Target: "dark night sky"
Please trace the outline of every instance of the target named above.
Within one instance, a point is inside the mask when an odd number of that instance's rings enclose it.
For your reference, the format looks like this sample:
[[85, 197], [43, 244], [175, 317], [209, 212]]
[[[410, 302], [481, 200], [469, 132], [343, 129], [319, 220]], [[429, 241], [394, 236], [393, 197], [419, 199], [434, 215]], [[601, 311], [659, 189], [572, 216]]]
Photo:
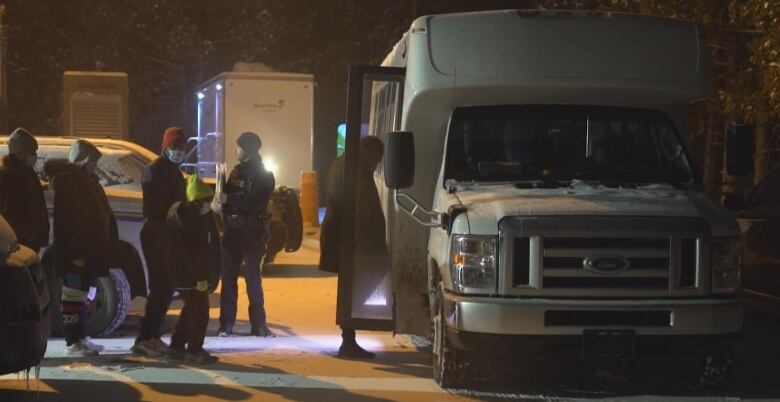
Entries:
[[156, 151], [163, 131], [169, 125], [180, 125], [191, 131], [195, 128], [194, 91], [199, 84], [222, 71], [230, 71], [235, 62], [263, 62], [278, 71], [314, 73], [318, 84], [315, 102], [315, 168], [323, 172], [335, 154], [336, 127], [344, 117], [346, 71], [349, 64], [378, 63], [417, 16], [433, 13], [503, 8], [522, 8], [534, 5], [527, 1], [401, 0], [397, 1], [347, 0], [314, 1], [226, 0], [218, 2], [207, 0], [146, 0], [133, 2], [82, 0], [55, 2], [43, 0], [14, 0], [5, 2], [4, 26], [7, 40], [8, 129], [23, 126], [38, 134], [63, 134], [60, 101], [62, 74], [64, 70], [86, 70], [123, 71], [128, 73], [130, 86], [130, 138]]

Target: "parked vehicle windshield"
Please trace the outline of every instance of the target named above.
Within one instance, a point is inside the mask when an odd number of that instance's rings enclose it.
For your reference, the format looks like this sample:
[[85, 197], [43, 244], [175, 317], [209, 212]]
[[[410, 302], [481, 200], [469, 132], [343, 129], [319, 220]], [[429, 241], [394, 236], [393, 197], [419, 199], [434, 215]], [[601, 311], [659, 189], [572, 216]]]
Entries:
[[677, 133], [666, 115], [658, 111], [614, 107], [536, 105], [532, 106], [488, 106], [457, 108], [450, 126], [445, 172], [445, 180], [476, 182], [512, 182], [532, 185], [567, 186], [574, 180], [598, 182], [608, 186], [626, 186], [656, 183], [665, 183], [686, 187], [695, 182], [692, 166]]

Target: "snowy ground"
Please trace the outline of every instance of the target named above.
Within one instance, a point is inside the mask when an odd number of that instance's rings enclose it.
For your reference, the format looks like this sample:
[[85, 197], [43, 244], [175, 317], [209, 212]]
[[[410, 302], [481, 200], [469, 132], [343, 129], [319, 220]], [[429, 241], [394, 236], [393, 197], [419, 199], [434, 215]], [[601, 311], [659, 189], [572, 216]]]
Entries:
[[[131, 316], [113, 338], [93, 340], [107, 347], [102, 356], [95, 359], [69, 359], [63, 357], [64, 342], [59, 339], [51, 340], [41, 372], [41, 382], [30, 381], [32, 392], [26, 392], [27, 383], [15, 375], [0, 377], [0, 401], [144, 401], [215, 400], [238, 401], [376, 401], [561, 400], [688, 401], [735, 400], [780, 400], [780, 320], [752, 316], [746, 324], [745, 342], [737, 359], [737, 371], [732, 385], [720, 393], [723, 397], [661, 386], [632, 384], [609, 375], [596, 376], [586, 385], [551, 383], [520, 390], [508, 385], [504, 393], [443, 391], [431, 380], [430, 351], [417, 347], [409, 338], [383, 333], [359, 332], [359, 343], [378, 354], [373, 361], [344, 360], [334, 356], [340, 342], [339, 330], [334, 321], [336, 277], [316, 270], [318, 252], [316, 236], [308, 236], [301, 251], [290, 255], [280, 255], [278, 265], [269, 267], [265, 273], [264, 284], [270, 327], [280, 336], [274, 339], [258, 338], [242, 335], [249, 333], [246, 297], [240, 301], [237, 337], [216, 338], [218, 295], [212, 295], [211, 325], [205, 347], [220, 356], [220, 363], [208, 366], [195, 366], [133, 357], [129, 353], [143, 307], [144, 299], [136, 300]], [[180, 306], [177, 302], [169, 313], [168, 326], [173, 325]]]

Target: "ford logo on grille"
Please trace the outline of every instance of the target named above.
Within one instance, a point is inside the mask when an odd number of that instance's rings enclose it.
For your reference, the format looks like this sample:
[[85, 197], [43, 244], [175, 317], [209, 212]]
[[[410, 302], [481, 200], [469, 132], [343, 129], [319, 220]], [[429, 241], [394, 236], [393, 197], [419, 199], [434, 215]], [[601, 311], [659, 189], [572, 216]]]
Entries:
[[583, 261], [583, 265], [584, 269], [595, 273], [604, 275], [615, 274], [622, 272], [628, 269], [630, 265], [627, 259], [618, 255], [595, 255], [586, 257]]

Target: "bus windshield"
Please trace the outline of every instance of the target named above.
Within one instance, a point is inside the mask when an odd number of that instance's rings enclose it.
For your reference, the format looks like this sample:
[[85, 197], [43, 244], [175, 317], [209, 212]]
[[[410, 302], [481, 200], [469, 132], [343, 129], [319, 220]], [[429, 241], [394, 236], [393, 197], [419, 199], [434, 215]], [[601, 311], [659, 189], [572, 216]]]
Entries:
[[675, 129], [666, 115], [658, 111], [614, 107], [537, 105], [533, 106], [487, 106], [459, 108], [454, 112], [449, 132], [444, 179], [459, 182], [503, 182], [528, 183], [535, 187], [540, 183], [556, 186], [568, 186], [574, 180], [596, 182], [609, 186], [626, 186], [661, 183], [666, 183], [679, 187], [688, 187], [695, 182], [692, 165]]

